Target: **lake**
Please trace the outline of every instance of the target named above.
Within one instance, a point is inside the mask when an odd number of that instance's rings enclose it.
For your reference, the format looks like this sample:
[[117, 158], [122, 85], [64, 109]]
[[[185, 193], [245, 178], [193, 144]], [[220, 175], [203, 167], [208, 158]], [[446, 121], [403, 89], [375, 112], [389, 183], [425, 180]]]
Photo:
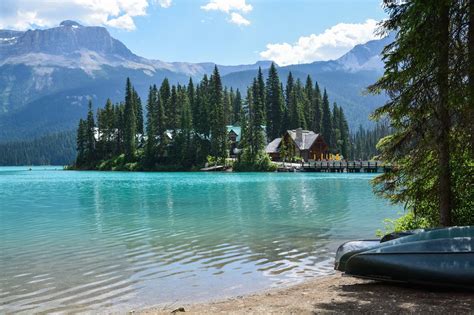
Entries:
[[377, 229], [383, 227], [383, 218], [396, 217], [399, 209], [374, 196], [370, 184], [371, 174], [275, 173], [144, 173], [66, 171], [52, 167], [1, 167], [0, 172], [0, 313], [22, 311], [26, 313], [41, 312], [124, 311], [158, 305], [179, 305], [184, 302], [205, 301], [255, 292], [259, 290], [298, 283], [307, 278], [333, 273], [334, 251], [341, 242], [351, 239], [374, 237]]

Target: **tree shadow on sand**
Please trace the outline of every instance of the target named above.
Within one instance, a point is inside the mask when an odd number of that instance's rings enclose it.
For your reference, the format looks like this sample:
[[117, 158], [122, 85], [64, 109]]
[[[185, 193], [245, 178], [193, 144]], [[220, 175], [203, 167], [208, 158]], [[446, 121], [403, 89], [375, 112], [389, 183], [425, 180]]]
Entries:
[[392, 314], [403, 313], [442, 313], [447, 314], [458, 313], [456, 314], [472, 313], [474, 306], [474, 291], [460, 290], [442, 290], [430, 287], [425, 287], [396, 284], [387, 284], [379, 282], [372, 281], [361, 283], [340, 285], [338, 289], [338, 296], [329, 303], [318, 303], [314, 304], [314, 314], [318, 314], [327, 312], [344, 313], [388, 313]]

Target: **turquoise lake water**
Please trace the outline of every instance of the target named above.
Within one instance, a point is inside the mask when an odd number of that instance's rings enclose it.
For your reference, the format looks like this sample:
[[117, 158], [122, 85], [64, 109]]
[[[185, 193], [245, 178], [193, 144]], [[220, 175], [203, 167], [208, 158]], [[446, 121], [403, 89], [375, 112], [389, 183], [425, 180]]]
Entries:
[[309, 277], [333, 273], [334, 251], [341, 242], [351, 239], [374, 237], [384, 218], [397, 216], [399, 209], [374, 196], [369, 182], [373, 175], [361, 174], [275, 173], [140, 173], [63, 171], [59, 168], [34, 167], [30, 172], [27, 167], [0, 168], [0, 312], [93, 312], [99, 310], [104, 312], [123, 311], [158, 305], [177, 306], [185, 302], [203, 301], [249, 293], [264, 289], [297, 283]]

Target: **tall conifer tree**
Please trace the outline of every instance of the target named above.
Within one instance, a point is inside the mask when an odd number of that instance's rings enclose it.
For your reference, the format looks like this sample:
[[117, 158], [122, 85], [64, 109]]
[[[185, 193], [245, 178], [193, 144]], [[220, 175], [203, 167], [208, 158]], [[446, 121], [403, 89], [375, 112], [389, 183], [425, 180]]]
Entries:
[[210, 124], [211, 146], [211, 155], [218, 158], [222, 159], [226, 158], [228, 154], [227, 149], [227, 131], [225, 123], [222, 84], [219, 72], [217, 66], [215, 67], [209, 83], [209, 108]]
[[134, 95], [134, 91], [131, 82], [129, 78], [127, 78], [126, 85], [125, 103], [124, 114], [124, 143], [125, 159], [127, 162], [131, 162], [135, 159], [136, 141], [136, 136], [137, 132], [136, 123], [137, 122], [135, 114]]
[[266, 124], [268, 140], [270, 141], [282, 135], [284, 131], [283, 129], [284, 103], [284, 99], [283, 92], [281, 89], [281, 84], [276, 67], [273, 62], [270, 67], [266, 87], [266, 98], [267, 120], [267, 124]]
[[321, 133], [322, 113], [322, 103], [321, 92], [318, 83], [316, 82], [315, 84], [313, 101], [313, 105], [312, 105], [314, 113], [313, 112], [312, 122], [310, 127], [313, 131], [317, 133]]
[[332, 132], [331, 111], [329, 105], [329, 101], [326, 89], [324, 89], [323, 97], [322, 102], [322, 114], [321, 129], [321, 133], [328, 145], [331, 149], [333, 147], [333, 143], [331, 143], [332, 137]]

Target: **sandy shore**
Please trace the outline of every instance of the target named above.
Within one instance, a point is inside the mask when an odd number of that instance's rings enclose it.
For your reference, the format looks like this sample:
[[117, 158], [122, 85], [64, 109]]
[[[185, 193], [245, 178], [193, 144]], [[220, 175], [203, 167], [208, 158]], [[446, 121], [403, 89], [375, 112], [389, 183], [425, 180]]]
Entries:
[[139, 314], [180, 314], [183, 310], [187, 313], [202, 314], [266, 314], [270, 313], [279, 314], [352, 313], [384, 313], [388, 314], [409, 313], [464, 314], [474, 314], [474, 292], [429, 290], [425, 288], [416, 288], [398, 285], [391, 285], [370, 281], [361, 280], [336, 274], [336, 275], [311, 280], [301, 284], [279, 290], [273, 290], [252, 295], [215, 302], [199, 304], [177, 304], [170, 307], [145, 310]]

